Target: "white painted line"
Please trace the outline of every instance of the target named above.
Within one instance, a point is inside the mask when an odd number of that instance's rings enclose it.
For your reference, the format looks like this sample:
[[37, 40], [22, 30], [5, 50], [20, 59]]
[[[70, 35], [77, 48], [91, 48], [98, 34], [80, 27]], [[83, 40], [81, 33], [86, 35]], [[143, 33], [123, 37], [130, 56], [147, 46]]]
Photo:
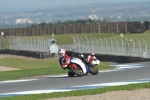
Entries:
[[1, 83], [8, 83], [21, 82], [30, 81], [39, 80], [37, 79], [28, 79], [24, 80], [12, 80], [4, 81], [0, 82]]
[[[92, 86], [96, 86], [103, 87], [110, 86], [114, 86], [125, 85], [132, 84], [143, 83], [145, 82], [139, 81], [135, 81], [133, 82], [117, 82], [109, 83], [95, 84], [88, 85], [78, 86], [73, 86], [75, 87], [79, 87]], [[149, 80], [149, 82], [150, 82], [150, 81]]]
[[112, 66], [116, 66], [118, 68], [135, 68], [144, 67], [140, 64], [120, 64], [116, 65], [109, 65]]
[[72, 91], [68, 89], [69, 90], [65, 89], [67, 90], [60, 90], [56, 89], [58, 90], [38, 90], [28, 91], [16, 92], [10, 93], [6, 93], [0, 94], [0, 98], [2, 96], [7, 96], [18, 95], [22, 95], [33, 94], [37, 94], [48, 93], [59, 92], [63, 92]]
[[56, 78], [63, 77], [68, 77], [68, 75], [59, 75], [57, 76], [45, 76], [48, 77]]

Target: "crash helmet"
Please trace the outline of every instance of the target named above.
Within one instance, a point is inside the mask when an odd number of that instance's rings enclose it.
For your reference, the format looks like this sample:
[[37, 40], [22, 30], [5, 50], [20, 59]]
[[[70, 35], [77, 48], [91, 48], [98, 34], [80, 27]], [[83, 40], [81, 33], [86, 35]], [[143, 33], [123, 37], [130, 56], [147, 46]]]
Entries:
[[58, 51], [59, 56], [65, 56], [65, 50], [61, 48], [59, 48]]

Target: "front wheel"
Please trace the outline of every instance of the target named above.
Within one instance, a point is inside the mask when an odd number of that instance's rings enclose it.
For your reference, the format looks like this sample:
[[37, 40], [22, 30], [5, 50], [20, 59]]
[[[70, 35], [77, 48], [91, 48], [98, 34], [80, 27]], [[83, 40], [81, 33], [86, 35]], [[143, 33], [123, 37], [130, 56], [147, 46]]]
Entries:
[[70, 77], [74, 77], [75, 75], [75, 73], [68, 71], [68, 76]]
[[95, 66], [89, 68], [89, 72], [93, 75], [97, 75], [98, 73], [98, 68]]

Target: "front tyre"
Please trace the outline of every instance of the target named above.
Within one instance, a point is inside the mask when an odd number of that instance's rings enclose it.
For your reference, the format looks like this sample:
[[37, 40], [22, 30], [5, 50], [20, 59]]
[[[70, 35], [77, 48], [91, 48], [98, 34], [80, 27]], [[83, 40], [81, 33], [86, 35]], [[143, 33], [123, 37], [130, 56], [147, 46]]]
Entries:
[[97, 75], [98, 73], [98, 68], [94, 66], [89, 68], [89, 72], [93, 75]]
[[68, 71], [68, 76], [70, 77], [74, 77], [75, 75], [75, 73]]

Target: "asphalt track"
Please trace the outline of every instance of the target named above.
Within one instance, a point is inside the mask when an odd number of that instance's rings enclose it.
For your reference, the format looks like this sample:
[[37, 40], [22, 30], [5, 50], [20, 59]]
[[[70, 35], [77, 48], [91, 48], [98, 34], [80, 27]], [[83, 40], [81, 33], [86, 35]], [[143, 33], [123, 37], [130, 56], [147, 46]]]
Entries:
[[61, 92], [81, 89], [98, 88], [104, 87], [107, 86], [121, 85], [128, 84], [137, 83], [150, 82], [150, 62], [141, 62], [139, 63], [135, 63], [115, 65], [116, 66], [118, 66], [119, 67], [113, 70], [101, 71], [100, 71], [98, 75], [94, 75], [88, 74], [87, 76], [79, 77], [68, 77], [67, 75], [57, 76], [50, 76], [39, 78], [34, 79], [18, 80], [13, 80], [0, 82], [0, 97], [11, 96], [18, 95], [33, 94], [48, 93], [57, 92]]

